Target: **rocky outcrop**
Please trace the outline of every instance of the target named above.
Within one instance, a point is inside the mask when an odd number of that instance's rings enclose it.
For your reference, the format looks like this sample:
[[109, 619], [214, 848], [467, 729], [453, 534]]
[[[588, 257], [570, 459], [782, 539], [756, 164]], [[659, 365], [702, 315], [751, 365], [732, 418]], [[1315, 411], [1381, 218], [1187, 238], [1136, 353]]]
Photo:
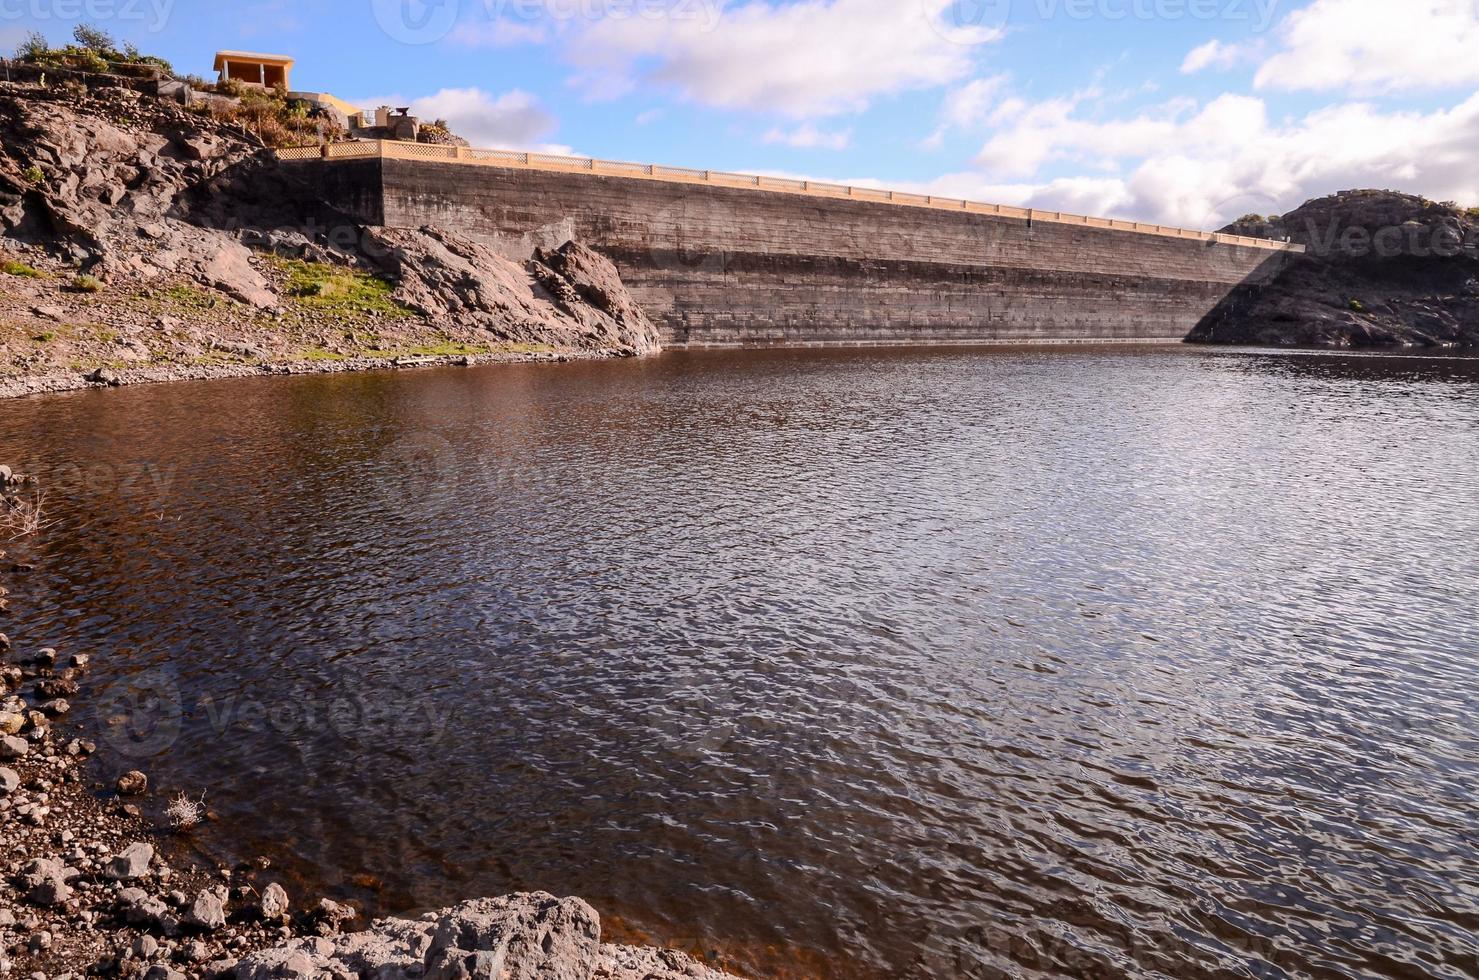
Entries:
[[1395, 192], [1353, 191], [1311, 201], [1288, 215], [1244, 220], [1224, 229], [1232, 233], [1290, 240], [1306, 247], [1268, 286], [1238, 289], [1201, 322], [1188, 339], [1197, 342], [1338, 348], [1381, 347], [1479, 347], [1479, 213]]
[[367, 931], [327, 937], [304, 938], [244, 958], [234, 969], [235, 980], [284, 980], [318, 978], [422, 977], [426, 980], [724, 980], [727, 976], [675, 951], [602, 945], [599, 916], [587, 903], [575, 898], [558, 899], [546, 893], [525, 893], [469, 902], [412, 920], [390, 918], [379, 920]]
[[461, 236], [427, 227], [416, 231], [378, 228], [365, 229], [366, 250], [397, 284], [394, 298], [432, 320], [460, 322], [494, 332], [514, 342], [553, 344], [569, 348], [598, 347], [625, 354], [645, 354], [660, 350], [659, 330], [633, 302], [610, 261], [574, 241], [551, 253], [539, 253], [527, 267], [519, 267], [485, 246]]
[[[6, 378], [49, 378], [48, 372], [69, 371], [76, 387], [156, 380], [162, 367], [178, 369], [178, 376], [200, 376], [201, 369], [233, 375], [243, 366], [272, 372], [424, 357], [427, 351], [456, 351], [453, 360], [518, 352], [574, 356], [635, 355], [658, 350], [658, 331], [631, 299], [610, 262], [574, 242], [528, 263], [514, 263], [469, 240], [434, 228], [399, 230], [368, 228], [323, 203], [304, 169], [281, 165], [252, 135], [230, 124], [127, 89], [103, 89], [87, 94], [18, 85], [0, 88], [0, 270], [0, 394], [8, 390]], [[293, 278], [304, 271], [292, 263], [345, 272], [392, 289], [385, 302], [331, 302]]]

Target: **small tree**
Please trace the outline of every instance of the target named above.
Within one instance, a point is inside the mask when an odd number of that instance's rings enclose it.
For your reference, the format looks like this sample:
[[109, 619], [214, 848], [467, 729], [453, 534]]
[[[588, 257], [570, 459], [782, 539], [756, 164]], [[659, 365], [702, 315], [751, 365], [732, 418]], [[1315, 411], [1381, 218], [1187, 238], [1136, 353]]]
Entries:
[[104, 57], [118, 57], [115, 42], [111, 35], [94, 25], [84, 23], [79, 25], [74, 29], [73, 36], [76, 42], [82, 47]]

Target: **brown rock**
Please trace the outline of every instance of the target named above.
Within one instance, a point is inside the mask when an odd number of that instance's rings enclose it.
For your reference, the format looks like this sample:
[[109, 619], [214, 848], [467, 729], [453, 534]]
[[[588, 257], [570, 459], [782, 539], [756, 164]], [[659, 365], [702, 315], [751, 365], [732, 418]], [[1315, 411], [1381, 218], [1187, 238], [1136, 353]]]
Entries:
[[141, 795], [148, 790], [148, 778], [142, 771], [132, 770], [121, 775], [117, 780], [116, 789], [120, 796], [134, 796]]

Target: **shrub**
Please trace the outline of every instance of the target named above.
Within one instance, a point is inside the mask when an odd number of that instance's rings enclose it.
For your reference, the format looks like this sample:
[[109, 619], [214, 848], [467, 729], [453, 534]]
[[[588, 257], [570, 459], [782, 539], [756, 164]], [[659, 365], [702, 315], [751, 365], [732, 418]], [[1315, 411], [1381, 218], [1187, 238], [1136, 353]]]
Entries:
[[100, 292], [103, 288], [103, 284], [96, 278], [90, 275], [83, 274], [76, 276], [72, 283], [71, 287], [74, 291], [91, 294]]
[[0, 539], [13, 540], [35, 533], [52, 523], [44, 520], [46, 495], [33, 481], [27, 484], [28, 488], [8, 487], [0, 489]]
[[194, 800], [188, 797], [183, 793], [179, 793], [170, 803], [166, 810], [166, 814], [175, 830], [181, 832], [189, 830], [197, 826], [205, 816], [204, 796], [199, 800]]
[[31, 165], [22, 172], [22, 178], [35, 187], [44, 183], [46, 178], [44, 173], [37, 165]]
[[1366, 311], [1364, 304], [1358, 299], [1352, 298], [1349, 302], [1349, 307], [1353, 312], [1362, 313]]
[[49, 45], [44, 35], [38, 32], [33, 31], [28, 33], [25, 39], [18, 46], [15, 52], [16, 59], [21, 61], [34, 62], [42, 60], [50, 51]]
[[114, 56], [114, 60], [121, 60], [114, 39], [105, 31], [91, 24], [83, 23], [74, 28], [73, 39], [83, 48], [104, 56]]

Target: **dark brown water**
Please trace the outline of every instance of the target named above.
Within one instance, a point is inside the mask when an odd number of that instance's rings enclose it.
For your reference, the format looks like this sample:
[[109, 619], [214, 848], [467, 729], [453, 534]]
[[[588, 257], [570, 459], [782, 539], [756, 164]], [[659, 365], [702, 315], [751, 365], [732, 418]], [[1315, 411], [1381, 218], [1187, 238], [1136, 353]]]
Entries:
[[266, 852], [300, 880], [380, 911], [406, 911], [520, 888], [586, 896], [621, 933], [718, 953], [755, 974], [811, 976], [1474, 976], [1479, 973], [1479, 622], [1479, 360], [1120, 350], [674, 353], [651, 361], [222, 382], [53, 397], [0, 404], [0, 459], [48, 475], [55, 528], [20, 551], [42, 567], [17, 593], [8, 632], [98, 654], [84, 702], [131, 724], [110, 730], [103, 768], [142, 764], [164, 793], [204, 791], [222, 819], [202, 834], [202, 849], [225, 860]]

